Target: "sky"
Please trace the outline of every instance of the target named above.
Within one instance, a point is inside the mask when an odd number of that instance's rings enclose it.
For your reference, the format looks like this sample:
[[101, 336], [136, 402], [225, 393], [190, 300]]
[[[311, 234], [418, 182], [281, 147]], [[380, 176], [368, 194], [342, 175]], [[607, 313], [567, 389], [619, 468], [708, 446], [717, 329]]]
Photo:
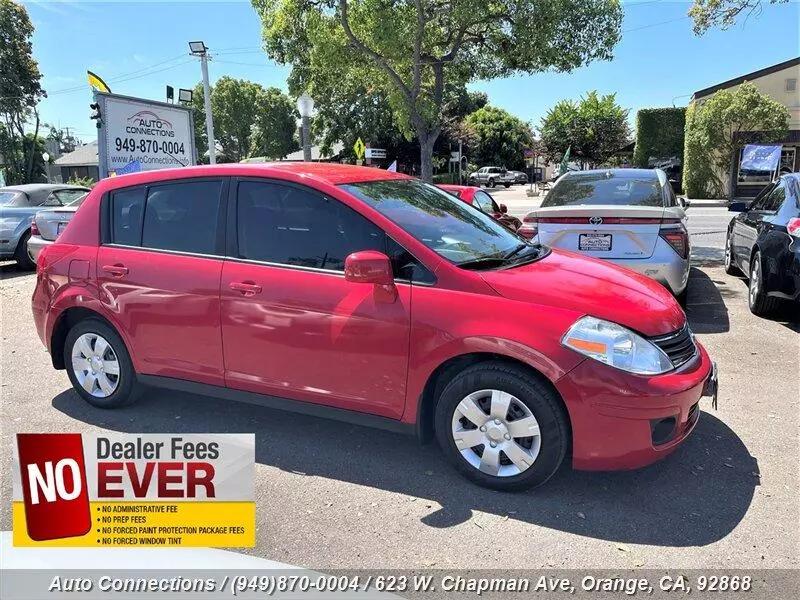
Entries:
[[[212, 83], [223, 74], [285, 89], [289, 68], [274, 64], [261, 49], [260, 22], [249, 1], [208, 2], [200, 1], [163, 2], [156, 0], [97, 2], [89, 0], [24, 0], [35, 28], [33, 46], [48, 96], [39, 106], [42, 121], [67, 128], [85, 142], [97, 137], [93, 122], [89, 120], [91, 93], [85, 78], [87, 68], [101, 76], [115, 93], [164, 101], [166, 86], [192, 88], [200, 79], [200, 64], [188, 54], [188, 40], [203, 40], [214, 55], [208, 69]], [[633, 0], [624, 2], [623, 32], [612, 61], [593, 63], [569, 73], [543, 73], [472, 83], [469, 88], [486, 92], [491, 104], [505, 109], [537, 128], [549, 108], [563, 98], [577, 99], [590, 90], [616, 94], [619, 104], [629, 110], [632, 125], [638, 108], [686, 105], [692, 92], [800, 55], [800, 3], [796, 0], [777, 5], [765, 4], [759, 14], [751, 15], [726, 31], [712, 30], [697, 38], [691, 31], [691, 19], [686, 16], [690, 3], [661, 0]]]

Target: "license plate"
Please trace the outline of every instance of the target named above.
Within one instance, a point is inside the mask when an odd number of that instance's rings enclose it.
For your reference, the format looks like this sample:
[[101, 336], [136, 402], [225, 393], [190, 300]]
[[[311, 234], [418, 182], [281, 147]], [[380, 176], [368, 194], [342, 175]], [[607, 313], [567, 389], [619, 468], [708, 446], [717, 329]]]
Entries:
[[61, 234], [68, 224], [67, 222], [59, 222], [57, 226], [57, 235]]
[[579, 251], [610, 251], [612, 248], [612, 234], [601, 234], [592, 233], [588, 234], [579, 234]]

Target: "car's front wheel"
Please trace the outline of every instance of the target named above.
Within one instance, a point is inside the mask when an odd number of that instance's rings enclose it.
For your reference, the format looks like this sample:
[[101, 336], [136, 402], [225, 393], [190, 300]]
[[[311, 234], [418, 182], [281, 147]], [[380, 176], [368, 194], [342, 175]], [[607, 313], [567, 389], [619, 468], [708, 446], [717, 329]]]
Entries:
[[490, 178], [487, 182], [487, 187], [492, 188], [494, 188], [496, 184], [494, 179], [492, 178]]
[[778, 299], [767, 295], [764, 284], [763, 268], [760, 251], [756, 251], [751, 261], [750, 268], [748, 301], [751, 312], [758, 316], [767, 316], [775, 311], [779, 303]]
[[437, 439], [446, 456], [460, 473], [482, 486], [505, 491], [513, 491], [535, 487], [544, 483], [555, 473], [563, 461], [569, 444], [569, 430], [560, 399], [538, 376], [519, 367], [495, 361], [473, 365], [455, 376], [442, 392], [436, 407], [435, 424]]
[[16, 261], [18, 269], [28, 271], [36, 269], [36, 262], [32, 254], [28, 248], [28, 241], [30, 240], [31, 234], [29, 229], [21, 238], [18, 244], [14, 257]]
[[92, 318], [81, 321], [68, 332], [64, 349], [64, 362], [71, 382], [76, 391], [89, 403], [99, 408], [115, 408], [130, 403], [135, 399], [136, 377], [130, 357], [122, 339], [114, 330], [101, 320]]

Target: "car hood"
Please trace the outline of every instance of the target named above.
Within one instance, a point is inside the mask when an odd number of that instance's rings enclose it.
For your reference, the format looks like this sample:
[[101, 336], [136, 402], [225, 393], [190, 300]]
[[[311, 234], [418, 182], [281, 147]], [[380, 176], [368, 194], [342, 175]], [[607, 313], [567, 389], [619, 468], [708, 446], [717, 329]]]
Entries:
[[479, 272], [484, 280], [499, 294], [510, 299], [563, 308], [617, 323], [648, 336], [661, 335], [679, 330], [686, 322], [685, 314], [671, 293], [659, 283], [629, 270], [601, 260], [589, 258], [567, 251], [554, 249], [546, 257], [532, 263], [508, 269]]

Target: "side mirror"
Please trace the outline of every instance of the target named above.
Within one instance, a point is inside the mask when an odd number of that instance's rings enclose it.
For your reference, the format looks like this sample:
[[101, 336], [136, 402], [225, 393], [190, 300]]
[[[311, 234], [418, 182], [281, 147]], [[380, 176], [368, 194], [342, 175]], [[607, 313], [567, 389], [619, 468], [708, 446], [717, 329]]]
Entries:
[[383, 253], [376, 251], [367, 250], [353, 253], [347, 256], [345, 260], [345, 280], [349, 282], [358, 283], [366, 283], [380, 285], [393, 285], [394, 281], [393, 273], [390, 259]]
[[508, 209], [506, 205], [502, 203], [498, 205], [500, 206], [499, 207], [500, 211], [502, 214], [506, 214], [508, 211]]
[[744, 212], [748, 210], [750, 203], [742, 201], [736, 201], [738, 202], [733, 202], [729, 204], [729, 212]]

